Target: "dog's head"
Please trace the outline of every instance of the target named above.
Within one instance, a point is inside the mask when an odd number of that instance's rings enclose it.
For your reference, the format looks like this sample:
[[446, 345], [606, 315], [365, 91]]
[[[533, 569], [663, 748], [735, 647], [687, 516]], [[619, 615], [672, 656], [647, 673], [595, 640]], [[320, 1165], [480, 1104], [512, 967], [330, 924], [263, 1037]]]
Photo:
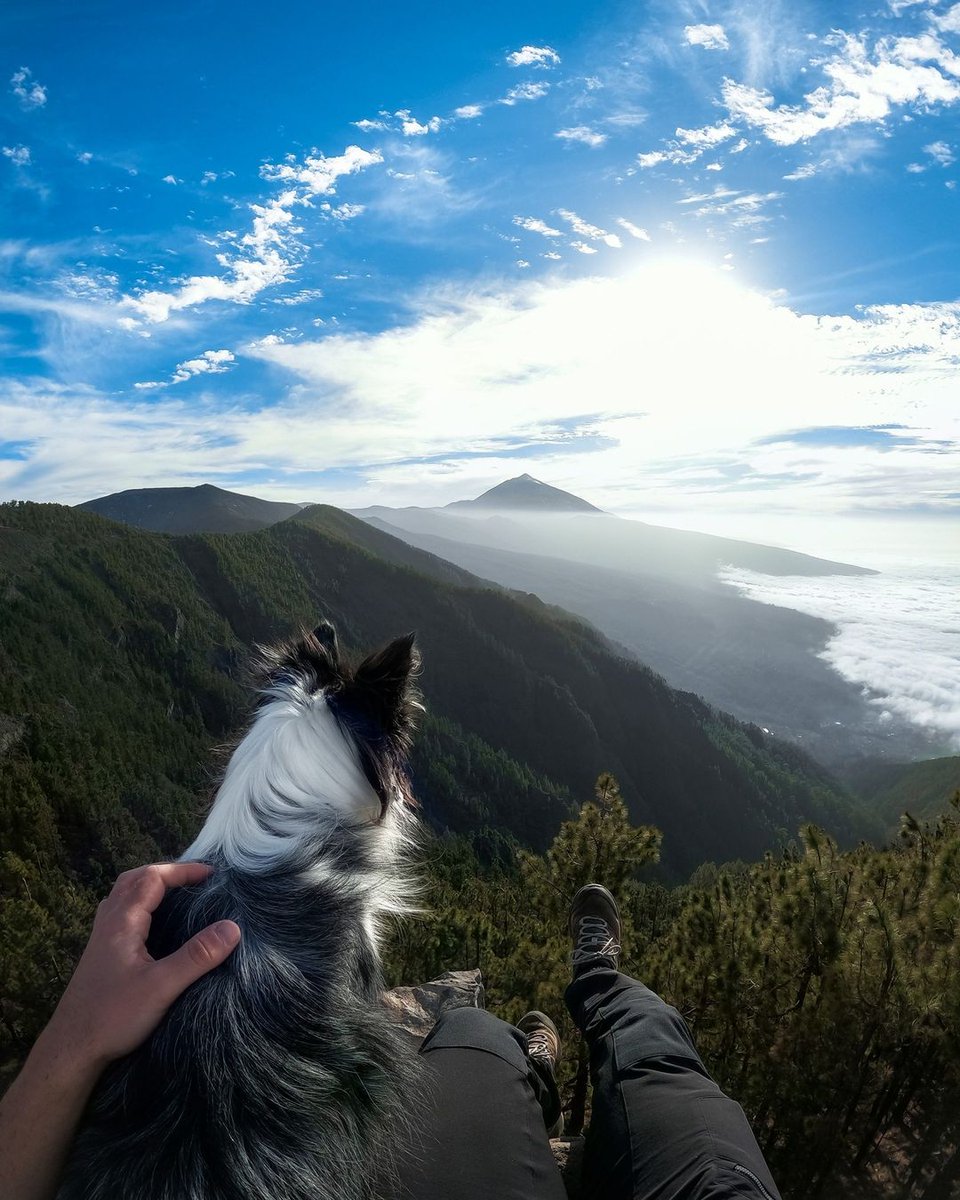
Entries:
[[257, 668], [259, 700], [254, 720], [232, 754], [203, 829], [184, 857], [225, 860], [229, 864], [254, 873], [271, 869], [297, 849], [344, 827], [380, 827], [383, 836], [372, 841], [393, 846], [403, 823], [405, 806], [413, 803], [406, 766], [415, 717], [421, 708], [414, 679], [420, 660], [411, 634], [397, 639], [353, 667], [341, 656], [333, 626], [325, 622], [280, 646], [262, 650]]
[[325, 619], [311, 632], [303, 632], [293, 640], [262, 650], [259, 667], [261, 708], [277, 702], [289, 703], [292, 699], [325, 705], [357, 751], [363, 772], [379, 800], [381, 817], [393, 801], [413, 802], [406, 767], [417, 717], [423, 708], [415, 681], [421, 663], [413, 632], [399, 637], [353, 667], [341, 653], [335, 628]]

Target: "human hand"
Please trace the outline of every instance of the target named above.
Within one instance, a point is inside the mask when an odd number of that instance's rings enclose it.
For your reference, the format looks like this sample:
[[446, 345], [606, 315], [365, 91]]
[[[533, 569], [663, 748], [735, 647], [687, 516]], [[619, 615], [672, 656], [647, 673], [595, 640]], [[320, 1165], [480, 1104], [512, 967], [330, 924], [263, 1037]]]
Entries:
[[227, 959], [240, 941], [241, 931], [233, 921], [220, 921], [203, 929], [173, 954], [156, 961], [145, 948], [152, 916], [168, 888], [199, 883], [213, 871], [207, 863], [185, 862], [147, 865], [121, 874], [110, 894], [100, 903], [88, 944], [52, 1018], [42, 1036], [60, 1051], [88, 1066], [100, 1067], [133, 1051], [156, 1028], [170, 1006], [187, 987]]

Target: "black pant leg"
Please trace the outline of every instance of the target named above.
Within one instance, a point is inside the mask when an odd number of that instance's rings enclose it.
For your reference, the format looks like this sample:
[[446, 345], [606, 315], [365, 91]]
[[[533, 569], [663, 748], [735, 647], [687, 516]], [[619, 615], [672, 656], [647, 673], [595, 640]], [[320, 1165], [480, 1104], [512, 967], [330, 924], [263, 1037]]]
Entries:
[[723, 1200], [729, 1197], [748, 1197], [754, 1200], [779, 1200], [779, 1194], [741, 1107], [724, 1094], [709, 1076], [682, 1016], [647, 988], [603, 962], [577, 975], [566, 992], [567, 1007], [588, 1041], [593, 1087], [592, 1119], [586, 1138], [583, 1173], [584, 1197], [606, 1200]]
[[565, 1200], [566, 1193], [550, 1149], [545, 1120], [555, 1121], [560, 1104], [553, 1078], [539, 1072], [537, 1063], [527, 1056], [525, 1035], [482, 1009], [462, 1008], [444, 1013], [420, 1050], [424, 1072], [424, 1091], [409, 1156], [400, 1166], [400, 1200]]

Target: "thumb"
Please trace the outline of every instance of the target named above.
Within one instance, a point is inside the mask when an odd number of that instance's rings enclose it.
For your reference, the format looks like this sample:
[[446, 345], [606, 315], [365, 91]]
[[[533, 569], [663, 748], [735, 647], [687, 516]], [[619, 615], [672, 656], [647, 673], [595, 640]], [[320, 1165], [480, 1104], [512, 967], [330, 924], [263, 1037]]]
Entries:
[[224, 920], [207, 927], [195, 935], [174, 953], [158, 962], [158, 974], [162, 972], [162, 988], [167, 994], [169, 1003], [173, 1002], [186, 988], [226, 960], [240, 942], [241, 930], [234, 921]]

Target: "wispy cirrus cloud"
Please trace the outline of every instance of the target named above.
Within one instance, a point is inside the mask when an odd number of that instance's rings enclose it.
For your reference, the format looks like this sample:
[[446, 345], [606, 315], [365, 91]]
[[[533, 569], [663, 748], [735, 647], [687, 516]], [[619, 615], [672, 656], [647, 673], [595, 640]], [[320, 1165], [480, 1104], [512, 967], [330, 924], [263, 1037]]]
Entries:
[[581, 143], [592, 148], [596, 148], [605, 144], [609, 136], [585, 125], [579, 125], [557, 131], [554, 136], [562, 140]]
[[563, 220], [569, 223], [576, 234], [594, 241], [600, 241], [612, 248], [619, 248], [623, 245], [618, 235], [607, 231], [586, 221], [574, 212], [560, 207], [556, 212]]
[[139, 390], [152, 390], [164, 388], [185, 382], [199, 375], [221, 374], [227, 371], [236, 361], [233, 353], [228, 350], [205, 350], [201, 355], [178, 364], [170, 378], [164, 381], [137, 382], [133, 386]]
[[[338, 181], [384, 161], [380, 150], [369, 151], [352, 144], [339, 156], [311, 154], [299, 159], [291, 155], [279, 163], [265, 163], [260, 172], [263, 179], [285, 185], [281, 192], [264, 203], [249, 204], [253, 217], [250, 229], [236, 240], [233, 252], [217, 252], [216, 259], [222, 273], [190, 276], [173, 290], [148, 289], [124, 300], [125, 307], [135, 315], [120, 319], [123, 326], [132, 329], [144, 321], [154, 325], [167, 321], [172, 313], [217, 300], [246, 305], [266, 289], [289, 280], [302, 258], [301, 227], [296, 223], [295, 211], [312, 207], [314, 198], [335, 193]], [[328, 206], [319, 210], [329, 217], [342, 220], [363, 211], [359, 206], [335, 208]]]
[[558, 238], [563, 236], [562, 231], [551, 226], [539, 218], [516, 216], [512, 219], [514, 224], [530, 232], [536, 233], [549, 238]]

